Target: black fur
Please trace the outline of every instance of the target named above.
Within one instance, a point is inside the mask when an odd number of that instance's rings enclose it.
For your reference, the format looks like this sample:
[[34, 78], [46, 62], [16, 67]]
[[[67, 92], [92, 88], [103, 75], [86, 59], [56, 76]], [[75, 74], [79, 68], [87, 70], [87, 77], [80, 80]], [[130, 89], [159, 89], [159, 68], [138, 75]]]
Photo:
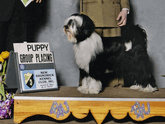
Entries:
[[[143, 29], [138, 25], [132, 25], [134, 26], [125, 27], [121, 37], [102, 38], [103, 48], [104, 48], [103, 52], [100, 53], [96, 53], [96, 57], [91, 56], [91, 60], [89, 64], [89, 73], [82, 69], [80, 69], [80, 73], [82, 77], [83, 78], [88, 76], [92, 77], [97, 80], [100, 80], [103, 84], [105, 87], [107, 82], [113, 78], [113, 77], [124, 78], [124, 85], [125, 87], [129, 87], [133, 85], [140, 85], [144, 88], [149, 84], [154, 88], [158, 87], [156, 86], [154, 77], [152, 73], [152, 68], [151, 64], [150, 59], [147, 52], [147, 35], [144, 29]], [[73, 15], [79, 16], [83, 18], [83, 22], [82, 26], [77, 27], [78, 32], [75, 36], [77, 40], [77, 43], [82, 42], [87, 38], [89, 38], [94, 31], [95, 27], [94, 23], [93, 22], [89, 17], [82, 14], [75, 14]], [[126, 52], [126, 48], [125, 43], [127, 43], [131, 41], [132, 43], [132, 48]]]
[[[77, 29], [78, 33], [77, 31], [77, 35], [75, 35], [76, 39], [77, 39], [77, 43], [83, 41], [87, 38], [91, 36], [91, 35], [94, 31], [95, 30], [95, 26], [92, 20], [87, 16], [83, 14], [74, 14], [71, 16], [78, 16], [82, 17], [83, 21], [83, 25], [82, 26], [78, 26]], [[84, 21], [87, 20], [89, 21]]]
[[124, 78], [125, 86], [130, 86], [136, 84], [142, 85], [143, 88], [147, 86], [149, 83], [152, 87], [156, 87], [154, 76], [152, 74], [152, 68], [151, 64], [150, 59], [147, 52], [147, 36], [145, 30], [140, 27], [141, 26], [135, 25], [137, 26], [132, 26], [125, 30], [123, 34], [123, 42], [127, 42], [132, 41], [132, 49], [127, 52], [122, 51], [121, 55], [119, 57], [119, 64], [120, 64], [122, 68], [122, 74]]
[[[125, 29], [122, 37], [106, 38], [102, 38], [104, 47], [104, 53], [97, 55], [96, 60], [91, 61], [90, 66], [90, 70], [89, 75], [97, 79], [101, 79], [101, 81], [105, 83], [110, 79], [115, 76], [119, 78], [124, 78], [124, 85], [125, 87], [129, 87], [133, 85], [141, 85], [144, 89], [149, 83], [152, 87], [156, 87], [154, 76], [152, 74], [152, 68], [151, 64], [150, 59], [147, 53], [147, 36], [144, 29], [137, 25], [129, 27]], [[125, 47], [124, 43], [131, 41], [132, 43], [132, 49], [128, 51], [125, 51]], [[108, 69], [111, 73], [105, 74], [104, 72]]]

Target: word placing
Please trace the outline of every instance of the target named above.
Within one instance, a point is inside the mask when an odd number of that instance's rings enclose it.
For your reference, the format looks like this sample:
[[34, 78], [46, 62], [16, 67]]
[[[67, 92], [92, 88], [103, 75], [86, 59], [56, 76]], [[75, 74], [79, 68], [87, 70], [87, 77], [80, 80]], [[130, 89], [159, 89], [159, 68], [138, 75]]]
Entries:
[[52, 54], [36, 54], [36, 62], [52, 62], [53, 61]]
[[131, 108], [131, 112], [132, 112], [136, 113], [134, 114], [137, 115], [137, 119], [140, 117], [144, 118], [144, 114], [147, 115], [151, 114], [150, 113], [150, 105], [151, 104], [147, 103], [148, 111], [145, 111], [145, 108], [143, 103], [141, 108], [140, 105], [140, 103], [138, 102], [136, 102], [135, 105], [134, 104]]
[[69, 107], [69, 106], [66, 100], [64, 103], [65, 107], [66, 105], [66, 111], [64, 108], [62, 104], [60, 103], [59, 105], [55, 100], [52, 105], [50, 110], [50, 114], [56, 114], [56, 116], [58, 119], [61, 115], [63, 118], [64, 114], [68, 114], [70, 110]]

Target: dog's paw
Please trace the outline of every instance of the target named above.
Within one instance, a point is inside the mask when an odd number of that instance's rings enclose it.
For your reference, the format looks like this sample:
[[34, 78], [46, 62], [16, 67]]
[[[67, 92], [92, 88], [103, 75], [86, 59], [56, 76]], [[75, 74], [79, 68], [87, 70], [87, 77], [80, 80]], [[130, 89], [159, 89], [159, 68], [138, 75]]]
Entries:
[[89, 89], [85, 88], [81, 86], [76, 89], [81, 93], [85, 94], [89, 94]]
[[139, 91], [147, 92], [151, 92], [158, 91], [158, 88], [157, 87], [153, 87], [149, 84], [148, 83], [147, 87], [139, 89], [141, 90]]
[[100, 92], [100, 90], [98, 89], [89, 89], [89, 94], [99, 94]]
[[138, 90], [142, 89], [142, 86], [138, 85], [133, 85], [129, 88], [131, 89]]
[[101, 90], [99, 89], [88, 89], [84, 88], [81, 86], [76, 89], [81, 93], [86, 94], [99, 94]]

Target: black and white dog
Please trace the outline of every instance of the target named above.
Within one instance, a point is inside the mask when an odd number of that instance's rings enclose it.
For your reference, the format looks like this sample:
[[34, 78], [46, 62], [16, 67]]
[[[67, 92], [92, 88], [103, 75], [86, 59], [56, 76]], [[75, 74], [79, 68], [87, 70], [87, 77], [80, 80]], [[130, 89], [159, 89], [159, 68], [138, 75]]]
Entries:
[[82, 77], [82, 86], [77, 87], [79, 92], [86, 94], [98, 94], [102, 90], [102, 86], [108, 81], [115, 75], [119, 78], [124, 78], [124, 86], [133, 89], [137, 89], [141, 91], [148, 92], [152, 92], [158, 90], [155, 81], [154, 77], [152, 74], [151, 64], [147, 52], [147, 37], [145, 31], [137, 25], [135, 26], [131, 26], [124, 32], [122, 37], [108, 38], [110, 39], [102, 38], [95, 32], [95, 26], [92, 20], [88, 16], [81, 14], [74, 14], [65, 20], [64, 31], [67, 36], [68, 40], [73, 43], [73, 48], [74, 50], [76, 63], [80, 69], [80, 73]]

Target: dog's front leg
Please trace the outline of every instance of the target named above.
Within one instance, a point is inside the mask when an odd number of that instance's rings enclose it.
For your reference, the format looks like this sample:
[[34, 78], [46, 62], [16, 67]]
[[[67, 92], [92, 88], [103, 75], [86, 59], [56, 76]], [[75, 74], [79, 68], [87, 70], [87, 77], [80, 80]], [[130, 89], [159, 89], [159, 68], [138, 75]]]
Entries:
[[85, 77], [82, 79], [82, 86], [79, 86], [77, 89], [78, 91], [84, 94], [88, 94], [88, 84], [87, 79], [89, 78]]
[[101, 81], [97, 80], [93, 79], [95, 78], [90, 77], [87, 77], [83, 78], [82, 82], [82, 86], [81, 86], [76, 89], [82, 93], [87, 94], [96, 94], [100, 93], [100, 92], [102, 89], [102, 85]]
[[88, 81], [89, 85], [89, 94], [99, 94], [102, 89], [102, 84], [100, 80], [95, 80], [94, 78], [90, 77], [88, 77], [89, 83]]

